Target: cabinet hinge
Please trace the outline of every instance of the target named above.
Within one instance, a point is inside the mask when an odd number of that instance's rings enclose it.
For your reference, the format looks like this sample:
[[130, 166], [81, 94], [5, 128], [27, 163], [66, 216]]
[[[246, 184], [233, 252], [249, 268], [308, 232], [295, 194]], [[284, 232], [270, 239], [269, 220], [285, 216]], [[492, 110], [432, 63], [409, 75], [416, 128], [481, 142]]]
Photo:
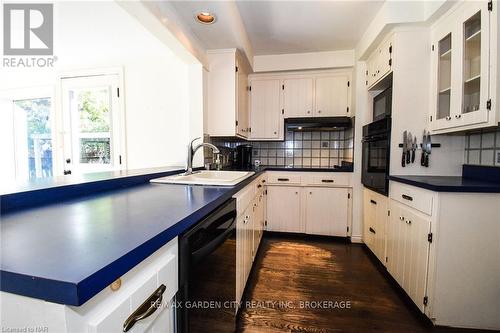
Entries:
[[238, 125], [238, 121], [236, 119], [235, 124], [237, 127]]
[[368, 75], [368, 70], [366, 70], [366, 75]]
[[119, 99], [120, 96], [120, 92], [118, 87], [117, 89], [117, 96]]
[[267, 226], [267, 221], [266, 219], [264, 225]]
[[368, 83], [368, 81], [365, 81], [365, 85], [369, 84]]
[[427, 240], [428, 240], [429, 243], [432, 243], [433, 239], [433, 233], [429, 233], [428, 236]]
[[122, 155], [119, 155], [119, 163], [121, 166], [122, 162]]
[[388, 210], [387, 215], [390, 216], [391, 216], [391, 214], [390, 210]]
[[385, 259], [385, 262], [388, 262], [388, 257], [386, 255]]
[[349, 113], [349, 107], [347, 107], [347, 113]]
[[491, 110], [491, 99], [488, 99], [487, 104], [486, 102], [486, 106], [487, 110]]
[[[265, 191], [266, 196], [268, 192], [267, 193], [267, 188]], [[266, 220], [266, 222], [267, 222], [267, 221]]]
[[347, 226], [347, 232], [349, 232], [349, 226]]
[[426, 305], [428, 304], [428, 296], [425, 296], [423, 299], [423, 304]]
[[252, 130], [250, 126], [248, 129], [248, 130], [251, 134], [251, 130]]
[[238, 66], [235, 67], [235, 72], [238, 72]]
[[348, 193], [348, 199], [352, 198], [351, 197], [350, 193]]
[[434, 51], [434, 45], [432, 45], [431, 48], [432, 51]]
[[283, 91], [285, 87], [283, 83], [282, 88]]
[[282, 114], [284, 114], [284, 109], [282, 109]]
[[492, 0], [490, 0], [488, 3], [488, 11], [492, 11], [493, 9], [493, 4]]
[[433, 117], [431, 115], [430, 117], [430, 122], [434, 121], [433, 120]]
[[389, 63], [388, 61], [390, 67], [391, 65], [392, 67], [392, 59], [389, 59]]
[[253, 90], [252, 89], [251, 85], [250, 87], [249, 85], [249, 91]]
[[389, 49], [389, 53], [392, 54], [392, 45], [390, 45]]
[[347, 84], [348, 87], [350, 87], [350, 81], [348, 81]]

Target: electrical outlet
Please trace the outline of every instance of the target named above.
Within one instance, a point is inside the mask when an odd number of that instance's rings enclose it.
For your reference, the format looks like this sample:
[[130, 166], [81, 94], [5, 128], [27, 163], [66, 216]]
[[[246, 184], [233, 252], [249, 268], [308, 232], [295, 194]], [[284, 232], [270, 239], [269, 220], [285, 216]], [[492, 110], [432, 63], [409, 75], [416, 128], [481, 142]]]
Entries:
[[329, 142], [327, 141], [322, 141], [321, 144], [322, 148], [329, 148]]

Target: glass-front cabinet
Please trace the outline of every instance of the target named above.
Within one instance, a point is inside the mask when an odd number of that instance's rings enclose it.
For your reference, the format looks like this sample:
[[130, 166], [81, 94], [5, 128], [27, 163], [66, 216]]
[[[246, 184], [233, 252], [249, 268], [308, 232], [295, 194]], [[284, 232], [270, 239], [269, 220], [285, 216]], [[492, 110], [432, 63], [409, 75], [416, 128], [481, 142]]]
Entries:
[[491, 11], [487, 1], [462, 2], [448, 15], [434, 26], [432, 32], [432, 51], [433, 55], [432, 68], [433, 81], [431, 95], [431, 114], [430, 119], [431, 129], [435, 132], [450, 132], [478, 128], [489, 124], [489, 109], [491, 108], [490, 83], [490, 30]]

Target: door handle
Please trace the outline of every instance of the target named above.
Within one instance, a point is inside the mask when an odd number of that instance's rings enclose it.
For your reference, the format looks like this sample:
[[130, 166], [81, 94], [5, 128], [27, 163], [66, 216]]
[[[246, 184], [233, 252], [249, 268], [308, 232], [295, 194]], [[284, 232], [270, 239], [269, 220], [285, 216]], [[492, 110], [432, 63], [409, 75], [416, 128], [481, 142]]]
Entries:
[[129, 331], [135, 324], [137, 322], [148, 317], [154, 313], [161, 305], [163, 294], [166, 289], [166, 285], [162, 284], [127, 318], [123, 325], [123, 332]]
[[63, 173], [65, 175], [71, 175], [72, 171], [71, 173], [71, 170], [64, 170]]
[[335, 181], [331, 179], [323, 179], [322, 182], [325, 183], [332, 183]]
[[373, 200], [370, 200], [371, 203], [375, 205], [377, 205], [377, 202]]
[[289, 181], [289, 178], [279, 178], [276, 180], [281, 181]]
[[371, 233], [376, 234], [375, 230], [371, 227], [370, 226], [369, 230]]

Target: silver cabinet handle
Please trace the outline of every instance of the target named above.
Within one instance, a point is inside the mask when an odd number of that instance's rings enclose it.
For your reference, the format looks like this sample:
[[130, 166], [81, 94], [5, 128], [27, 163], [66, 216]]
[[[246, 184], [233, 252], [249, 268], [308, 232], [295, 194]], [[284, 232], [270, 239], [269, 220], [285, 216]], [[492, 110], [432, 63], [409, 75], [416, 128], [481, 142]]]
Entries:
[[167, 287], [163, 284], [153, 292], [153, 294], [148, 297], [126, 320], [123, 325], [123, 332], [129, 331], [135, 324], [135, 323], [148, 317], [154, 313], [161, 305], [162, 297]]

